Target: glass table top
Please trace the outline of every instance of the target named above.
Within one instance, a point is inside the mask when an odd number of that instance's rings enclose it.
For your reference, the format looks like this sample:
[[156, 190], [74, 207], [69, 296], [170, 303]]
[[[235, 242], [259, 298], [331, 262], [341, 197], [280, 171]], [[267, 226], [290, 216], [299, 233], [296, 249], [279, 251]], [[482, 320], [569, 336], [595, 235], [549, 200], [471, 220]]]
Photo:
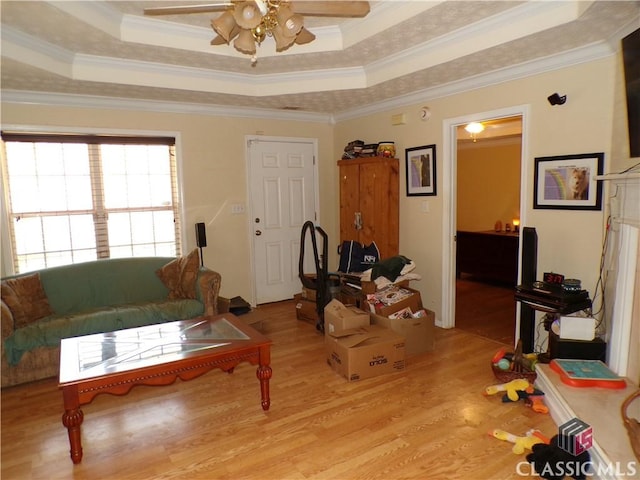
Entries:
[[64, 351], [70, 355], [64, 361], [76, 363], [74, 370], [83, 378], [93, 370], [106, 373], [110, 371], [123, 369], [128, 364], [140, 365], [171, 361], [199, 351], [217, 349], [238, 341], [250, 340], [250, 337], [235, 326], [227, 319], [223, 317], [214, 321], [202, 320], [185, 320], [80, 337], [65, 339], [74, 341]]

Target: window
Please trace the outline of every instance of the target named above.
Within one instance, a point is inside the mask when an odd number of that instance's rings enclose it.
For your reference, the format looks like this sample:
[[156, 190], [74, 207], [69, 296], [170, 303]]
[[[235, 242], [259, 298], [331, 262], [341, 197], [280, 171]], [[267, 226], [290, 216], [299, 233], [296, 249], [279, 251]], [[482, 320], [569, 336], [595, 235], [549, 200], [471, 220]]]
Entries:
[[108, 136], [40, 135], [3, 132], [5, 186], [14, 269], [19, 272], [104, 258], [151, 256], [176, 256], [180, 254], [180, 236], [179, 199], [173, 138], [139, 138]]

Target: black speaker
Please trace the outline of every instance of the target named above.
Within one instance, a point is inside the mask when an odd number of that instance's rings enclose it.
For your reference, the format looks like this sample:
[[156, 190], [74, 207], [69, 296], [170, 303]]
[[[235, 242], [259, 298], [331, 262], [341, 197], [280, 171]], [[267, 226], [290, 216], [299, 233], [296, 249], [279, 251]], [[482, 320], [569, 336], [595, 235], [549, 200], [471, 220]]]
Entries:
[[602, 339], [598, 338], [588, 341], [562, 339], [552, 331], [549, 331], [549, 338], [548, 342], [550, 359], [560, 358], [563, 359], [577, 359], [600, 360], [606, 363], [606, 348], [607, 344]]
[[[523, 227], [522, 231], [521, 276], [521, 281], [522, 285], [531, 284], [536, 281], [537, 271], [537, 251], [538, 241], [536, 229], [532, 227]], [[534, 349], [535, 313], [534, 309], [525, 304], [521, 304], [520, 327], [520, 338], [522, 342], [523, 353], [531, 353]]]
[[207, 246], [206, 236], [205, 223], [200, 222], [195, 224], [196, 234], [196, 241], [197, 247], [198, 247], [202, 248]]
[[522, 240], [521, 283], [524, 285], [531, 284], [537, 280], [537, 255], [538, 239], [536, 230], [532, 227], [524, 227], [522, 230]]

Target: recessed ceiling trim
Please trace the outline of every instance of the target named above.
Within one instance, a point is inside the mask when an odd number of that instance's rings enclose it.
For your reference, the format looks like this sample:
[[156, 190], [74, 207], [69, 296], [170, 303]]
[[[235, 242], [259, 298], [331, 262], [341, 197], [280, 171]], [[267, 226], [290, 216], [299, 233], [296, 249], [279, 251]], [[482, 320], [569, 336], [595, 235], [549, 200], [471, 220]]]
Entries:
[[605, 58], [615, 54], [608, 42], [598, 42], [593, 44], [556, 55], [538, 59], [486, 73], [415, 92], [373, 104], [334, 114], [336, 122], [342, 121], [396, 108], [410, 106], [428, 101], [507, 82], [530, 77], [535, 75]]
[[120, 32], [122, 19], [123, 15], [104, 2], [100, 1], [49, 1], [45, 2], [70, 15], [110, 35], [115, 38], [120, 38]]
[[9, 104], [34, 105], [69, 107], [95, 109], [124, 110], [142, 112], [157, 112], [243, 118], [254, 118], [266, 120], [301, 121], [331, 124], [335, 123], [332, 115], [319, 113], [284, 110], [221, 106], [201, 104], [129, 99], [86, 95], [48, 93], [10, 90], [3, 90], [2, 102]]
[[[132, 60], [86, 55], [77, 55], [9, 27], [3, 27], [3, 55], [18, 61], [71, 79], [100, 82], [109, 81], [117, 84], [146, 86], [263, 97], [273, 95], [365, 88], [450, 60], [460, 53], [462, 48], [476, 50], [484, 37], [490, 37], [489, 30], [476, 24], [421, 46], [407, 50], [392, 58], [372, 63], [365, 68], [359, 67], [305, 71], [282, 74], [261, 75], [257, 74], [235, 74], [202, 68], [177, 66]], [[520, 16], [528, 18], [520, 9], [515, 16], [513, 12], [494, 16], [488, 23], [516, 23], [521, 20]], [[600, 55], [611, 54], [611, 49], [600, 46]], [[524, 5], [524, 7], [536, 9], [540, 7]], [[471, 43], [475, 47], [463, 47]], [[593, 56], [590, 51], [587, 60]], [[514, 72], [514, 66], [507, 70]], [[549, 68], [558, 68], [554, 64]]]
[[[346, 48], [372, 37], [381, 31], [392, 28], [402, 22], [407, 20], [444, 2], [441, 1], [405, 1], [403, 2], [377, 3], [372, 3], [370, 13], [364, 18], [352, 19], [342, 24], [340, 28], [342, 32], [344, 47]], [[318, 29], [313, 29], [314, 34]]]
[[364, 88], [366, 84], [366, 77], [363, 69], [359, 67], [262, 75], [239, 74], [192, 67], [177, 66], [130, 60], [125, 60], [86, 55], [76, 55], [73, 65], [73, 79], [78, 80], [178, 89], [193, 91], [233, 94], [258, 97], [305, 92], [317, 92], [353, 88]]
[[460, 29], [450, 34], [407, 49], [395, 55], [370, 64], [366, 66], [368, 84], [373, 85], [444, 63], [468, 55], [474, 54], [493, 47], [575, 20], [577, 12], [574, 5], [563, 2], [554, 3], [546, 2], [528, 2], [528, 3], [500, 13], [476, 23]]
[[563, 54], [521, 64], [515, 68], [508, 68], [468, 78], [463, 80], [401, 96], [332, 115], [295, 111], [288, 111], [269, 109], [252, 109], [244, 107], [231, 107], [173, 102], [155, 101], [81, 95], [59, 94], [23, 91], [3, 90], [2, 103], [12, 104], [47, 105], [87, 108], [96, 108], [204, 115], [306, 121], [334, 124], [343, 121], [396, 108], [412, 106], [431, 100], [461, 93], [488, 86], [519, 79], [584, 62], [606, 57], [613, 53], [607, 43], [601, 42]]
[[10, 58], [19, 62], [25, 63], [61, 76], [72, 78], [73, 70], [74, 54], [62, 48], [58, 47], [27, 34], [7, 25], [2, 25], [2, 56]]

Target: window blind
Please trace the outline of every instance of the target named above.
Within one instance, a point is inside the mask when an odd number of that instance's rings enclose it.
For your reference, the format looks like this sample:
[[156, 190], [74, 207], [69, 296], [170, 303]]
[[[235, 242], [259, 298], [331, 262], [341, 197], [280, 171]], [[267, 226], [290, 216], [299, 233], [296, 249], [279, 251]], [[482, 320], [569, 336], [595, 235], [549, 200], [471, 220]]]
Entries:
[[2, 131], [4, 152], [3, 173], [7, 189], [9, 229], [15, 271], [22, 272], [52, 266], [104, 258], [139, 256], [175, 256], [181, 254], [181, 225], [175, 151], [175, 139], [167, 137], [134, 137], [115, 135], [67, 135], [37, 134]]

